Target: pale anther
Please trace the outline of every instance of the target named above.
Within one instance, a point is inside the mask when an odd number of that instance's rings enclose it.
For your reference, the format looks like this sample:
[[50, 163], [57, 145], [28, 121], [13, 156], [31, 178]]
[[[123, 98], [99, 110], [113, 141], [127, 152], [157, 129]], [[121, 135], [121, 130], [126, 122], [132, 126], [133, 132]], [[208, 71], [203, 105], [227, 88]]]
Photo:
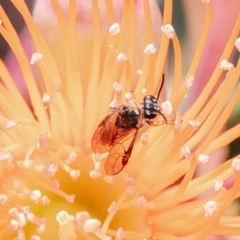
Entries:
[[47, 172], [49, 177], [53, 177], [58, 170], [58, 165], [53, 163], [49, 164], [49, 166], [47, 168]]
[[122, 89], [122, 85], [120, 83], [116, 82], [113, 83], [113, 88], [114, 92], [118, 94], [121, 93]]
[[213, 214], [218, 208], [219, 204], [217, 202], [213, 201], [207, 201], [209, 202], [205, 202], [207, 203], [203, 205], [205, 213], [205, 215], [204, 213], [205, 217], [209, 217], [213, 215]]
[[18, 218], [19, 227], [24, 227], [26, 224], [26, 218], [24, 214], [23, 213], [19, 213]]
[[50, 186], [56, 189], [59, 189], [60, 187], [59, 181], [55, 179], [56, 180], [53, 180], [50, 184]]
[[70, 203], [73, 203], [75, 199], [75, 195], [71, 194], [73, 195], [69, 195], [66, 197], [66, 201]]
[[101, 226], [101, 222], [97, 219], [89, 219], [87, 220], [86, 220], [84, 224], [83, 229], [86, 232], [96, 232], [98, 231], [100, 226]]
[[135, 100], [136, 99], [134, 94], [133, 91], [129, 91], [131, 92], [126, 92], [124, 95], [124, 96], [128, 103], [129, 102], [134, 102]]
[[238, 172], [236, 171], [240, 171], [240, 159], [238, 158], [234, 158], [232, 162], [232, 169], [233, 167], [234, 171]]
[[30, 199], [36, 203], [39, 203], [41, 199], [41, 191], [39, 190], [34, 190], [31, 192]]
[[138, 190], [136, 186], [131, 186], [133, 185], [129, 186], [126, 188], [126, 191], [130, 194], [135, 194]]
[[35, 222], [35, 215], [31, 212], [27, 213], [26, 216], [27, 220], [33, 223]]
[[30, 208], [27, 204], [26, 206], [21, 207], [21, 212], [25, 214], [25, 215], [30, 212]]
[[148, 144], [149, 138], [149, 133], [142, 133], [140, 139], [142, 144], [146, 146]]
[[23, 166], [27, 169], [28, 169], [32, 166], [33, 160], [28, 158], [29, 157], [26, 157], [23, 162]]
[[6, 128], [4, 129], [9, 129], [14, 127], [18, 125], [18, 122], [13, 120], [10, 121], [6, 122], [8, 123], [5, 123], [4, 127]]
[[112, 203], [110, 206], [107, 210], [110, 214], [110, 212], [115, 212], [117, 209], [117, 205], [115, 201], [113, 202]]
[[210, 157], [206, 154], [199, 154], [198, 157], [199, 162], [203, 164], [207, 163], [208, 162]]
[[115, 240], [122, 240], [124, 237], [124, 232], [123, 228], [118, 228], [118, 231], [117, 229]]
[[53, 97], [50, 95], [46, 93], [44, 93], [42, 98], [42, 102], [44, 103], [48, 103], [52, 101]]
[[38, 139], [37, 148], [41, 148], [45, 147], [47, 143], [47, 139], [49, 136], [49, 134], [47, 133], [40, 133], [38, 137]]
[[114, 182], [114, 177], [112, 176], [107, 175], [107, 177], [106, 175], [103, 179], [105, 182], [109, 184], [113, 184]]
[[31, 237], [31, 240], [41, 240], [41, 238], [37, 235], [35, 235]]
[[143, 52], [145, 55], [150, 55], [156, 52], [156, 49], [154, 45], [152, 44], [148, 44], [145, 48]]
[[172, 25], [171, 24], [167, 24], [161, 27], [162, 32], [166, 34], [168, 38], [169, 38], [173, 39], [175, 34], [175, 31]]
[[137, 72], [140, 76], [142, 74], [142, 70], [137, 70]]
[[84, 211], [82, 212], [78, 212], [75, 216], [75, 220], [80, 227], [83, 227], [84, 223], [89, 219], [90, 219], [90, 216], [88, 212]]
[[68, 212], [65, 211], [61, 211], [56, 215], [56, 219], [59, 225], [64, 225], [69, 223], [70, 221], [70, 214], [69, 216]]
[[41, 234], [41, 233], [45, 232], [46, 228], [46, 226], [44, 224], [40, 224], [37, 228], [37, 233]]
[[17, 217], [19, 213], [18, 209], [15, 207], [12, 208], [8, 210], [9, 215], [11, 215], [13, 217]]
[[221, 179], [216, 179], [214, 183], [214, 190], [218, 192], [219, 191], [223, 188], [224, 181]]
[[4, 164], [8, 164], [11, 163], [13, 159], [13, 155], [10, 153], [0, 152], [0, 162], [1, 160]]
[[173, 110], [172, 105], [170, 101], [163, 101], [165, 102], [161, 103], [161, 111], [164, 115], [168, 116], [172, 114]]
[[75, 169], [73, 169], [70, 171], [70, 175], [73, 180], [77, 180], [80, 175], [80, 171]]
[[186, 82], [186, 88], [190, 88], [193, 84], [194, 80], [194, 76], [190, 75], [191, 76], [187, 77], [185, 84]]
[[240, 36], [237, 40], [236, 38], [235, 45], [235, 46], [240, 53]]
[[113, 24], [109, 27], [109, 31], [110, 35], [116, 35], [120, 32], [121, 28], [119, 23], [115, 23]]
[[41, 53], [35, 52], [37, 53], [33, 53], [31, 57], [30, 63], [31, 65], [36, 63], [37, 62], [43, 57]]
[[93, 170], [89, 172], [91, 173], [89, 174], [91, 178], [96, 179], [100, 177], [101, 177], [101, 171], [97, 170]]
[[8, 198], [6, 195], [2, 194], [0, 194], [0, 204], [3, 204], [7, 202]]
[[134, 183], [135, 179], [134, 177], [130, 176], [128, 177], [126, 177], [125, 181], [127, 184], [128, 185], [132, 185]]
[[135, 207], [138, 208], [142, 206], [147, 202], [144, 196], [139, 196], [137, 200], [136, 199]]
[[13, 219], [10, 221], [11, 228], [15, 231], [18, 229], [19, 225], [18, 221], [17, 221]]
[[68, 164], [69, 164], [75, 161], [75, 160], [77, 156], [78, 155], [74, 152], [70, 152], [72, 153], [69, 153], [64, 161]]
[[233, 66], [233, 64], [226, 60], [222, 60], [219, 67], [223, 69], [223, 70], [227, 70], [227, 71], [231, 69]]
[[197, 129], [200, 125], [201, 124], [200, 121], [199, 121], [195, 119], [191, 120], [190, 119], [189, 124], [195, 129]]
[[184, 146], [182, 149], [185, 159], [189, 159], [187, 160], [191, 159], [191, 150], [188, 146]]
[[53, 85], [53, 89], [54, 91], [59, 93], [60, 91], [61, 93], [62, 85], [59, 83], [57, 83]]
[[46, 196], [42, 196], [41, 201], [42, 205], [45, 206], [50, 203], [50, 199]]
[[128, 59], [126, 55], [123, 53], [119, 53], [117, 57], [117, 61], [120, 63], [121, 63], [127, 60]]

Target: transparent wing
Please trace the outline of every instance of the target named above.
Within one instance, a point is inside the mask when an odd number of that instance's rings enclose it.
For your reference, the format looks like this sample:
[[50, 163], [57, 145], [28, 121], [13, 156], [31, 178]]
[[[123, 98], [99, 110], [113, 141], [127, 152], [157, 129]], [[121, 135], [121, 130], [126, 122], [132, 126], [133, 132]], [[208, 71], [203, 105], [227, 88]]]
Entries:
[[132, 152], [133, 147], [136, 139], [137, 138], [138, 130], [138, 129], [133, 128], [135, 129], [128, 130], [124, 137], [120, 137], [114, 141], [114, 143], [110, 149], [109, 154], [106, 159], [104, 164], [104, 168], [107, 175], [115, 175], [121, 171], [127, 164]]
[[117, 129], [116, 125], [115, 125], [118, 114], [118, 112], [114, 112], [106, 116], [99, 124], [93, 135], [92, 139], [91, 140], [91, 147], [94, 153], [103, 153], [109, 151], [112, 144], [117, 133]]

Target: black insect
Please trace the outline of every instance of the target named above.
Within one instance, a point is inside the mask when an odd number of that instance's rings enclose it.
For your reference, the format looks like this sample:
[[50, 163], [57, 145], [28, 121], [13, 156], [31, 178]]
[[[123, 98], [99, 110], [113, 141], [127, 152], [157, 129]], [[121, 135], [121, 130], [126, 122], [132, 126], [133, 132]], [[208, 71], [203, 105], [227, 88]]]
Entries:
[[[164, 74], [162, 81], [157, 97], [148, 95], [143, 98], [143, 103], [139, 104], [135, 103], [126, 103], [122, 104], [116, 108], [112, 108], [112, 112], [103, 119], [98, 126], [93, 135], [91, 142], [91, 147], [95, 154], [97, 153], [99, 154], [109, 152], [104, 164], [104, 168], [107, 175], [115, 175], [119, 173], [127, 164], [132, 152], [134, 144], [136, 140], [138, 133], [139, 129], [146, 123], [152, 126], [159, 126], [163, 124], [173, 124], [175, 119], [171, 120], [167, 120], [166, 116], [161, 112], [160, 108], [160, 104], [158, 102], [159, 97], [164, 84]], [[153, 121], [158, 115], [162, 115], [163, 121]]]

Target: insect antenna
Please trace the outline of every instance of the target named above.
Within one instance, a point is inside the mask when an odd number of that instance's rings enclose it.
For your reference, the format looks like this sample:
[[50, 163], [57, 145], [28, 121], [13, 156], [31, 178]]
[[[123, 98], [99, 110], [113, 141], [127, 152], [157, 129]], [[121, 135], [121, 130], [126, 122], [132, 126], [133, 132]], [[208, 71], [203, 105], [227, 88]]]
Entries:
[[[158, 100], [160, 96], [160, 94], [162, 90], [164, 83], [165, 77], [164, 73], [162, 76], [162, 80], [160, 88], [158, 92], [157, 99]], [[158, 112], [163, 118], [166, 124], [168, 123], [168, 122], [164, 114], [162, 113], [160, 112], [162, 111], [158, 111]]]
[[158, 92], [157, 98], [156, 99], [158, 100], [160, 96], [161, 91], [163, 87], [165, 78], [165, 77], [164, 73], [162, 76], [162, 80], [160, 88]]

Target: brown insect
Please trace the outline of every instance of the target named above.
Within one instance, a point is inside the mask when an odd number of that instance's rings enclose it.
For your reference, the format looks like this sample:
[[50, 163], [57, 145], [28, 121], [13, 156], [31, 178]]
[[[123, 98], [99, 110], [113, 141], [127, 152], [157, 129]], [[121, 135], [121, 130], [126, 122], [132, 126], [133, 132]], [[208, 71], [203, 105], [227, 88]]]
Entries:
[[[104, 164], [104, 168], [107, 175], [115, 175], [119, 173], [127, 164], [132, 152], [134, 144], [137, 138], [138, 133], [140, 128], [146, 123], [152, 126], [158, 126], [164, 124], [172, 124], [174, 120], [168, 121], [165, 116], [160, 110], [160, 105], [158, 101], [164, 82], [164, 77], [163, 75], [162, 83], [158, 93], [157, 98], [151, 95], [145, 96], [142, 104], [132, 103], [126, 103], [122, 104], [116, 108], [112, 108], [113, 112], [106, 116], [100, 123], [94, 133], [91, 142], [91, 148], [95, 154], [99, 154], [109, 152]], [[153, 121], [159, 113], [162, 116], [164, 121]]]

